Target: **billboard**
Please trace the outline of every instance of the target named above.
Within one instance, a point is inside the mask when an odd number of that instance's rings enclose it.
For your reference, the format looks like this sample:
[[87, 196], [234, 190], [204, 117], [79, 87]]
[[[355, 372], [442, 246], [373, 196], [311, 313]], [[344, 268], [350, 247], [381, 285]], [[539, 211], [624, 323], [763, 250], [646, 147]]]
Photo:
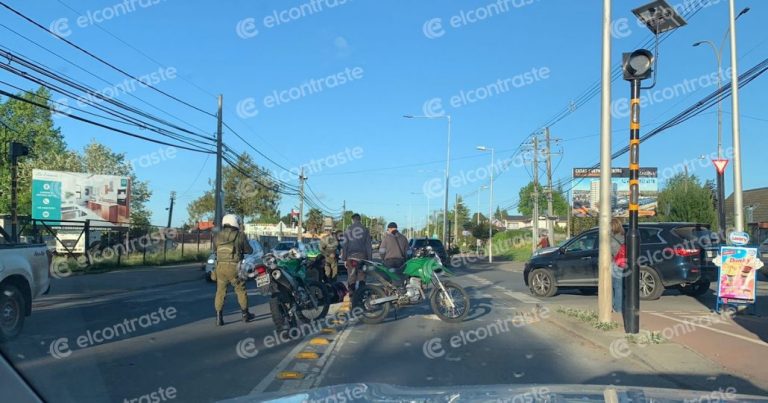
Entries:
[[32, 218], [43, 220], [62, 220], [83, 221], [87, 219], [106, 221], [116, 224], [127, 224], [130, 220], [130, 181], [127, 177], [107, 175], [53, 171], [34, 169], [32, 181]]
[[[600, 200], [599, 196], [600, 190], [600, 168], [573, 168], [573, 174], [574, 186], [571, 192], [571, 203], [573, 215], [578, 217], [597, 216]], [[638, 197], [639, 211], [639, 216], [655, 216], [657, 207], [658, 187], [657, 168], [639, 168], [639, 193]], [[629, 195], [629, 168], [612, 168], [611, 177], [611, 196], [612, 216], [621, 217], [628, 217]]]

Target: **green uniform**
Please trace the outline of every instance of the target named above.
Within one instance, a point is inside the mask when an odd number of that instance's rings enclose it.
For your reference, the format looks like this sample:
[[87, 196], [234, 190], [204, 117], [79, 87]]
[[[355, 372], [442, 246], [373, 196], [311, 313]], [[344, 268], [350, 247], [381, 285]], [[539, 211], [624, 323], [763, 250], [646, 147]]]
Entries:
[[321, 239], [320, 246], [321, 250], [325, 257], [325, 274], [327, 278], [332, 280], [336, 278], [338, 269], [336, 252], [338, 245], [337, 237], [331, 234], [325, 236]]
[[226, 226], [215, 236], [214, 243], [217, 252], [216, 265], [217, 290], [215, 298], [215, 307], [216, 311], [222, 311], [229, 284], [232, 285], [235, 291], [241, 310], [248, 310], [248, 304], [245, 282], [238, 277], [238, 272], [237, 267], [243, 255], [252, 253], [253, 251], [245, 235], [233, 227]]

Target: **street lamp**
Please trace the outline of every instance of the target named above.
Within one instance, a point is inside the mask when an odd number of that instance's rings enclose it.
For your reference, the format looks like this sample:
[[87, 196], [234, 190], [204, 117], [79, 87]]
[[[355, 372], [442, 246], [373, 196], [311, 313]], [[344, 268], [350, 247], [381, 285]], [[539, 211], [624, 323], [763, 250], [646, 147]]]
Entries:
[[[629, 228], [626, 235], [626, 250], [629, 275], [623, 278], [624, 297], [623, 310], [624, 328], [627, 333], [635, 334], [639, 332], [639, 268], [638, 259], [640, 251], [640, 243], [638, 227], [639, 211], [639, 190], [640, 98], [641, 82], [653, 76], [653, 84], [647, 88], [655, 86], [656, 76], [654, 67], [657, 57], [647, 49], [639, 49], [632, 52], [623, 54], [623, 78], [630, 83], [631, 96], [630, 101], [629, 192]], [[658, 34], [678, 28], [686, 24], [685, 20], [664, 0], [656, 0], [631, 11], [656, 35], [656, 45], [653, 52], [658, 52]], [[604, 199], [610, 197], [610, 190], [607, 183], [601, 183], [601, 210], [606, 205], [610, 212], [610, 201]]]
[[494, 162], [495, 153], [495, 149], [493, 148], [482, 146], [476, 146], [477, 150], [484, 152], [489, 151], [491, 152], [491, 161], [490, 184], [489, 209], [489, 243], [488, 247], [489, 253], [489, 263], [492, 263], [493, 259], [492, 243], [493, 215], [493, 184], [495, 167]]
[[[728, 160], [723, 159], [722, 152], [722, 98], [719, 97], [717, 103], [717, 161], [713, 161], [716, 169], [716, 173], [718, 201], [718, 219], [720, 239], [725, 239], [725, 231], [726, 223], [724, 201], [725, 196], [724, 183], [724, 171], [727, 164]], [[727, 38], [730, 32], [730, 25], [725, 32], [718, 48], [713, 41], [707, 40], [695, 42], [692, 46], [697, 47], [703, 44], [708, 44], [714, 52], [717, 64], [717, 81], [718, 95], [722, 87], [722, 52]], [[750, 7], [746, 7], [737, 15], [736, 19], [750, 11]]]
[[442, 237], [444, 242], [447, 240], [447, 219], [448, 205], [449, 189], [450, 155], [451, 129], [451, 115], [433, 116], [425, 116], [403, 115], [404, 118], [413, 119], [435, 119], [446, 118], [448, 124], [447, 147], [447, 151], [445, 175], [445, 189], [444, 202], [443, 225]]

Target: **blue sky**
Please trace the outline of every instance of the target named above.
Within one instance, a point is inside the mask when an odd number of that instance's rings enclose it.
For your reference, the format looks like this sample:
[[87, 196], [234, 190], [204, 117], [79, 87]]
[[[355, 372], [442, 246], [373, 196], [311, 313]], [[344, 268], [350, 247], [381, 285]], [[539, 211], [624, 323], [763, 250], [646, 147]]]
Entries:
[[[339, 210], [345, 200], [349, 209], [405, 223], [423, 224], [427, 203], [423, 186], [445, 175], [446, 119], [404, 119], [401, 115], [444, 111], [452, 116], [451, 174], [465, 178], [449, 192], [465, 195], [472, 210], [477, 206], [476, 190], [489, 181], [474, 178], [490, 161], [490, 154], [474, 150], [478, 144], [496, 148], [496, 159], [509, 158], [526, 137], [599, 80], [601, 1], [508, 0], [502, 8], [492, 1], [442, 2], [315, 0], [315, 11], [307, 13], [309, 1], [226, 1], [134, 0], [131, 12], [120, 11], [116, 1], [65, 0], [42, 2], [10, 1], [10, 5], [45, 25], [67, 32], [67, 38], [136, 76], [160, 72], [177, 77], [162, 79], [155, 86], [207, 111], [216, 112], [216, 94], [224, 95], [224, 119], [228, 124], [283, 167], [290, 168], [323, 160], [307, 175], [312, 188], [324, 204]], [[707, 39], [719, 42], [728, 24], [727, 0], [713, 1], [661, 45], [656, 92], [641, 112], [644, 133], [715, 89], [713, 81], [702, 78], [716, 72], [713, 50], [690, 44]], [[155, 224], [165, 223], [169, 192], [180, 193], [173, 224], [186, 221], [186, 204], [208, 189], [208, 179], [214, 177], [214, 158], [178, 149], [174, 156], [147, 167], [137, 166], [138, 177], [149, 181], [154, 194], [150, 203]], [[692, 173], [709, 180], [715, 169], [696, 160], [716, 151], [716, 116], [713, 109], [642, 144], [641, 165], [659, 168], [660, 175], [678, 170], [687, 162]], [[554, 178], [570, 177], [572, 168], [592, 165], [598, 161], [599, 100], [598, 96], [549, 129], [553, 138], [563, 139], [555, 146]], [[768, 116], [764, 110], [768, 79], [761, 77], [740, 91], [744, 188], [766, 187], [763, 164]], [[80, 149], [94, 137], [135, 160], [153, 153], [166, 154], [164, 147], [112, 133], [64, 118], [57, 118], [69, 147]], [[737, 1], [737, 8], [752, 7], [738, 22], [739, 69], [742, 73], [768, 55], [768, 31], [760, 27], [768, 12], [762, 2]], [[208, 134], [215, 133], [215, 119], [143, 87], [130, 94], [158, 108], [154, 109], [123, 92], [119, 99]], [[0, 21], [116, 86], [126, 78], [2, 9]], [[630, 10], [645, 1], [614, 1], [613, 61], [650, 38], [648, 30], [638, 26]], [[101, 90], [110, 86], [7, 32], [3, 29], [3, 45]], [[520, 187], [531, 181], [530, 164], [514, 164], [494, 182], [494, 205], [515, 206]], [[612, 121], [614, 150], [628, 142], [628, 118], [619, 115]], [[731, 99], [724, 101], [724, 148], [731, 145]], [[613, 99], [627, 97], [628, 84], [620, 79], [613, 84]], [[225, 142], [238, 151], [250, 150], [230, 132], [225, 132]], [[0, 72], [4, 80], [33, 89], [32, 84]], [[296, 198], [283, 197], [282, 212], [298, 205]], [[286, 94], [280, 106], [268, 99], [274, 92]], [[488, 191], [481, 193], [480, 210], [488, 210]], [[256, 155], [259, 164], [281, 171], [273, 164]], [[432, 209], [442, 204], [442, 195], [429, 200]], [[270, 20], [276, 13], [285, 17], [279, 25]], [[732, 173], [726, 175], [727, 193], [731, 191]], [[346, 77], [330, 82], [324, 78], [338, 74]], [[310, 90], [308, 80], [324, 81]], [[613, 164], [627, 166], [626, 155]], [[725, 68], [730, 64], [725, 50]]]

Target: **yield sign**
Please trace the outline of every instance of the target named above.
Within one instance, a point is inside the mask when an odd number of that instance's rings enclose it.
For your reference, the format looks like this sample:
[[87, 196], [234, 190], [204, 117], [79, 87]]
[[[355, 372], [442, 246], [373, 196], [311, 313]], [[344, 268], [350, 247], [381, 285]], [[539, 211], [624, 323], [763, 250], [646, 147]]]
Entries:
[[729, 160], [725, 159], [714, 159], [712, 161], [715, 166], [718, 173], [719, 174], [723, 174], [725, 170], [727, 164]]

